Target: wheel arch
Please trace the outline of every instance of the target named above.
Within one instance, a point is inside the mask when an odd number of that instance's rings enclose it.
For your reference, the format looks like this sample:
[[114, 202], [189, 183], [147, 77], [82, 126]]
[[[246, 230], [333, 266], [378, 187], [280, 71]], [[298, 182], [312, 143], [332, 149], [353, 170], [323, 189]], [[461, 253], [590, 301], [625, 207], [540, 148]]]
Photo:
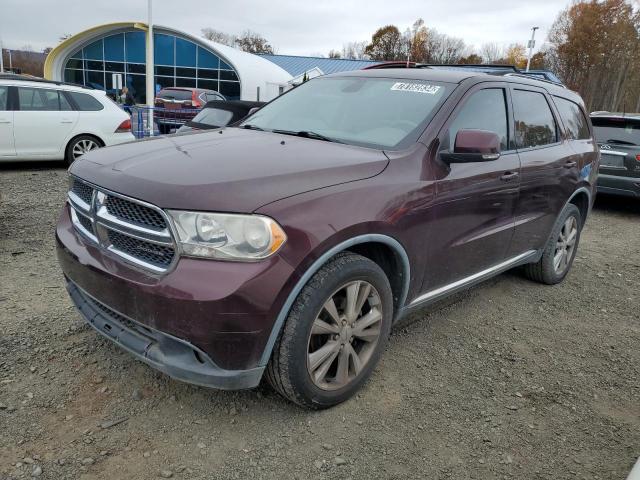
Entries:
[[105, 141], [98, 135], [94, 133], [88, 133], [82, 132], [84, 133], [77, 133], [72, 136], [66, 143], [64, 152], [66, 153], [73, 141], [82, 136], [87, 136], [95, 138], [100, 143], [101, 147], [105, 147]]
[[582, 226], [584, 226], [590, 211], [592, 203], [591, 200], [591, 192], [585, 187], [581, 187], [574, 192], [567, 202], [567, 204], [574, 204], [579, 210], [582, 218]]
[[[362, 255], [378, 264], [384, 271], [389, 279], [394, 296], [394, 321], [405, 304], [409, 286], [410, 274], [410, 267], [409, 258], [404, 248], [399, 241], [388, 235], [371, 233], [355, 236], [341, 242], [324, 251], [305, 271], [289, 293], [277, 316], [264, 349], [259, 365], [264, 367], [268, 363], [275, 343], [283, 327], [290, 310], [300, 292], [315, 273], [334, 256], [344, 251], [349, 251]], [[384, 257], [385, 252], [393, 252], [393, 260]], [[395, 268], [401, 268], [400, 275], [391, 275]]]

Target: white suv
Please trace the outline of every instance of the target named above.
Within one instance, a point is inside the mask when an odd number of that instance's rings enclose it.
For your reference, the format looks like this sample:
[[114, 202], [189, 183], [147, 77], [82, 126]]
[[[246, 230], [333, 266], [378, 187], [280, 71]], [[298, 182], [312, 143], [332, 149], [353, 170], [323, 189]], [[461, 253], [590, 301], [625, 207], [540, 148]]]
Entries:
[[133, 140], [129, 115], [108, 98], [104, 91], [21, 76], [0, 74], [0, 161], [25, 160], [65, 160], [70, 163], [89, 150]]

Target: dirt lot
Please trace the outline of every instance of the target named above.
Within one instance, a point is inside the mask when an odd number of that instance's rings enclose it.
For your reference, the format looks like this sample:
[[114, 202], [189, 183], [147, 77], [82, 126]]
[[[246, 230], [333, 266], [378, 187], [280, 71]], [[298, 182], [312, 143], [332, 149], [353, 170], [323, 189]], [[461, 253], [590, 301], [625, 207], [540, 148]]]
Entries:
[[0, 166], [0, 406], [0, 479], [38, 477], [45, 479], [140, 479], [155, 478], [198, 479], [297, 479], [454, 478], [624, 479], [640, 453], [640, 202], [608, 198], [599, 200], [586, 228], [573, 270], [563, 285], [543, 287], [510, 272], [467, 293], [445, 308], [416, 315], [420, 320], [393, 334], [389, 348], [370, 382], [357, 398], [327, 412], [306, 412], [286, 402], [265, 388], [229, 394], [177, 383], [130, 358], [83, 325], [67, 296], [54, 254], [53, 227], [65, 196], [66, 172], [60, 165]]

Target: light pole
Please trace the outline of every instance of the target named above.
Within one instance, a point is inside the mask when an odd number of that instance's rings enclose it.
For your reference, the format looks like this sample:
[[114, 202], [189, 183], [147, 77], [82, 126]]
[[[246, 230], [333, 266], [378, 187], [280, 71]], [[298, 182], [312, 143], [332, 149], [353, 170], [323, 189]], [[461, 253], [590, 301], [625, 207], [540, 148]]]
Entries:
[[530, 65], [533, 49], [535, 45], [535, 34], [536, 30], [540, 27], [532, 27], [532, 34], [531, 38], [528, 43], [529, 52], [528, 53], [526, 71], [528, 72], [530, 68]]
[[1, 38], [0, 39], [0, 73], [3, 73], [4, 71], [3, 51], [3, 46]]
[[148, 121], [149, 135], [153, 136], [154, 132], [153, 117], [153, 111], [155, 92], [154, 51], [153, 26], [152, 21], [152, 0], [148, 0], [148, 21], [146, 53], [146, 102], [148, 107]]

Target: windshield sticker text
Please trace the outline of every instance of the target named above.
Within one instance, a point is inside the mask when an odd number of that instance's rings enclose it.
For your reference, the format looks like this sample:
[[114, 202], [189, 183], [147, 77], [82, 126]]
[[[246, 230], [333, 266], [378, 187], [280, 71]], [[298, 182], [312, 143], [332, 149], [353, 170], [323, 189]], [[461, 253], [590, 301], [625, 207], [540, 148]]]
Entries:
[[420, 83], [414, 83], [396, 82], [391, 88], [392, 91], [402, 91], [409, 92], [422, 93], [434, 95], [441, 89], [441, 86], [424, 84]]

